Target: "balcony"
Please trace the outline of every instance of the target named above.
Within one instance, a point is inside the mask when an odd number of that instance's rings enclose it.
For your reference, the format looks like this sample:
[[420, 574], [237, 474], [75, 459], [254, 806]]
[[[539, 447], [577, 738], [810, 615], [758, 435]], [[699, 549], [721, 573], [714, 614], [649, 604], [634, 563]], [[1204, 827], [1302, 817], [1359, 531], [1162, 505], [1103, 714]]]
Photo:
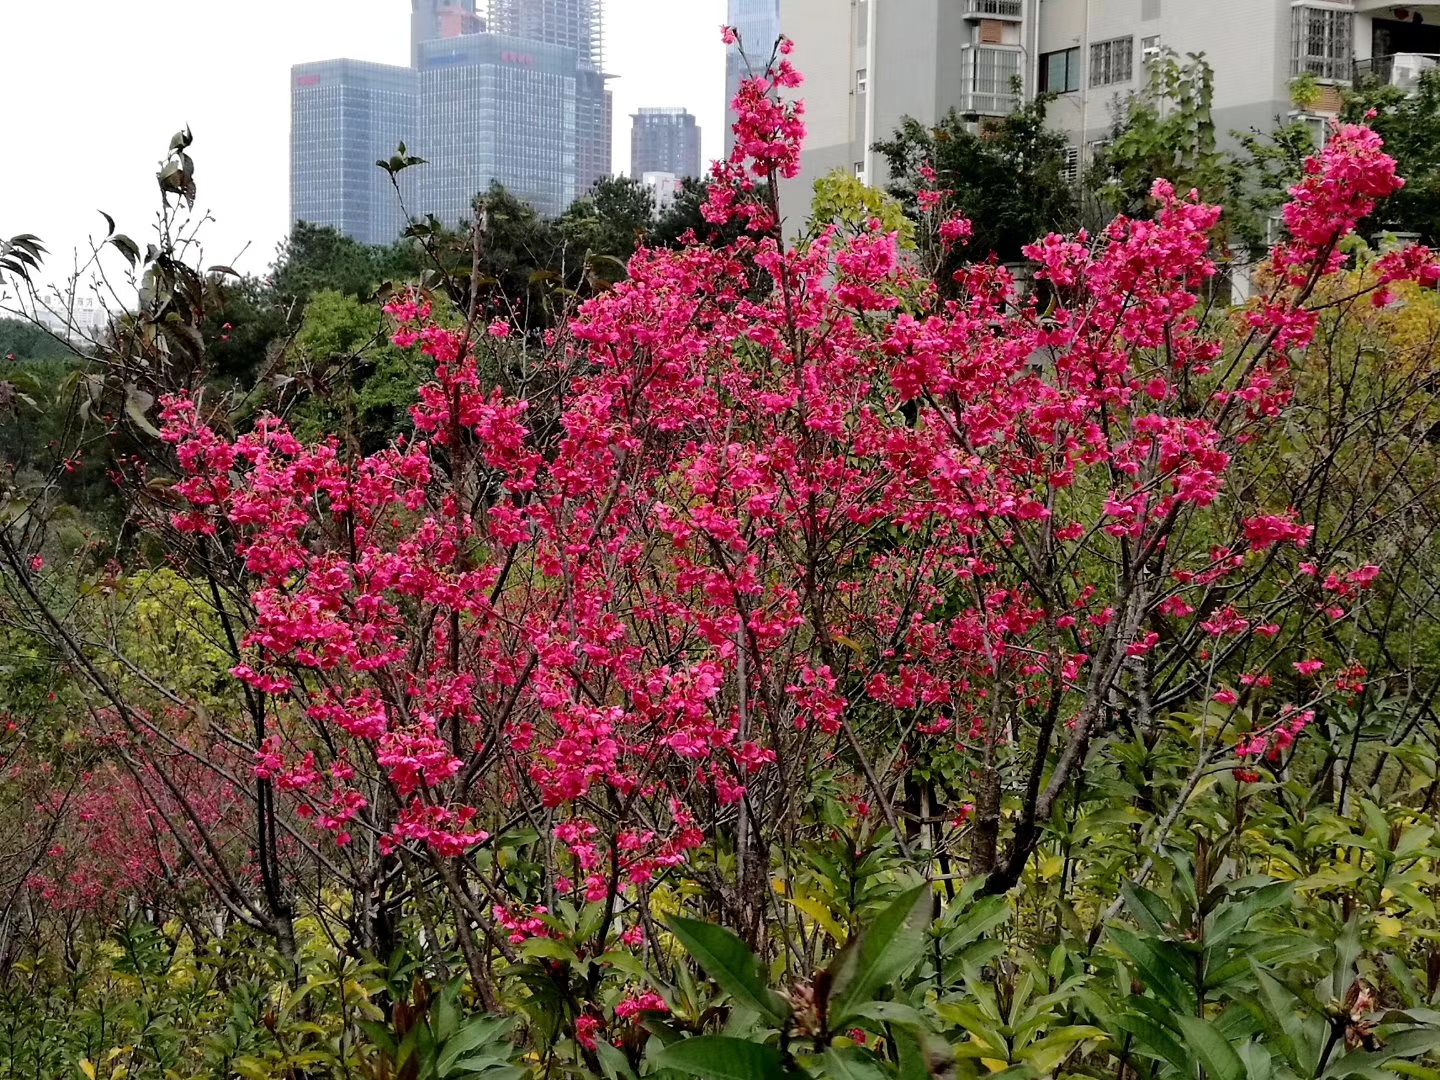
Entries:
[[1422, 75], [1440, 66], [1440, 55], [1413, 53], [1397, 53], [1355, 62], [1354, 80], [1357, 86], [1388, 85], [1412, 94], [1418, 90]]
[[1423, 14], [1427, 22], [1431, 19], [1432, 14], [1440, 14], [1440, 3], [1435, 0], [1422, 0], [1416, 2], [1397, 4], [1395, 0], [1354, 0], [1354, 10], [1361, 13], [1383, 13], [1385, 17], [1389, 17], [1390, 10], [1398, 6], [1402, 6], [1415, 12]]
[[960, 113], [970, 116], [1004, 116], [1019, 108], [1023, 97], [1023, 84], [1020, 49], [1012, 47], [979, 45], [961, 47], [960, 54], [962, 89], [956, 107]]
[[965, 17], [969, 19], [1005, 19], [1018, 20], [1023, 18], [1024, 0], [963, 0]]

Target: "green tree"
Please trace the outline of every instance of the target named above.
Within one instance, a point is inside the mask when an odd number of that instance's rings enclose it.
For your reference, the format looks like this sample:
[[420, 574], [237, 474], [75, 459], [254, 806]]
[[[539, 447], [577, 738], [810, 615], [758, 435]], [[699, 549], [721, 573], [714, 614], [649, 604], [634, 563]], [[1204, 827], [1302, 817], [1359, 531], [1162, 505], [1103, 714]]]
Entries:
[[919, 169], [928, 163], [936, 170], [936, 186], [953, 192], [953, 202], [973, 223], [974, 233], [968, 245], [953, 249], [948, 259], [957, 266], [963, 262], [982, 261], [993, 254], [1005, 263], [1023, 259], [1022, 248], [1047, 232], [1073, 225], [1077, 209], [1074, 189], [1065, 174], [1065, 137], [1045, 126], [1048, 98], [1044, 96], [977, 132], [954, 109], [933, 129], [907, 116], [890, 139], [874, 143], [874, 150], [885, 157], [891, 182], [887, 190], [914, 216], [917, 210], [916, 194], [925, 184]]
[[817, 235], [825, 226], [834, 225], [844, 234], [854, 235], [864, 231], [870, 219], [878, 219], [885, 231], [897, 233], [902, 248], [913, 248], [915, 244], [915, 227], [896, 198], [865, 184], [846, 169], [837, 169], [814, 181], [811, 208], [810, 232]]
[[655, 226], [656, 212], [653, 194], [643, 182], [635, 178], [620, 176], [598, 180], [588, 193], [576, 200], [557, 221], [557, 228], [567, 248], [582, 255], [606, 256], [624, 263]]
[[1373, 109], [1374, 115], [1367, 122], [1384, 138], [1386, 151], [1397, 160], [1399, 173], [1406, 178], [1406, 187], [1382, 206], [1381, 216], [1361, 229], [1363, 233], [1383, 230], [1418, 234], [1422, 243], [1433, 244], [1440, 240], [1440, 70], [1423, 73], [1415, 90], [1410, 93], [1389, 85], [1377, 83], [1362, 84], [1345, 101], [1341, 118], [1348, 122], [1363, 122]]
[[331, 289], [315, 293], [305, 308], [304, 319], [285, 355], [286, 377], [306, 391], [295, 408], [294, 427], [313, 438], [328, 432], [341, 432], [366, 453], [379, 449], [410, 428], [407, 407], [414, 399], [425, 370], [417, 350], [400, 350], [389, 342], [387, 320], [377, 305]]
[[301, 311], [312, 295], [318, 291], [331, 290], [358, 297], [368, 296], [387, 278], [417, 274], [422, 267], [421, 255], [414, 245], [401, 240], [392, 245], [381, 247], [367, 245], [344, 235], [334, 228], [301, 221], [296, 223], [289, 237], [281, 244], [270, 272], [268, 284], [281, 305], [296, 304]]
[[692, 232], [701, 242], [719, 244], [729, 243], [742, 230], [732, 222], [718, 228], [705, 220], [701, 209], [708, 197], [708, 181], [701, 178], [682, 178], [678, 191], [659, 212], [651, 237], [651, 245], [659, 247], [680, 247], [686, 236]]
[[1145, 87], [1125, 101], [1117, 112], [1109, 141], [1096, 155], [1086, 176], [1086, 187], [1097, 203], [1091, 212], [1106, 221], [1115, 214], [1142, 215], [1147, 208], [1150, 188], [1156, 177], [1170, 180], [1180, 192], [1196, 189], [1205, 200], [1216, 201], [1222, 196], [1225, 184], [1224, 158], [1217, 148], [1216, 131], [1211, 112], [1214, 89], [1213, 70], [1202, 54], [1188, 54], [1183, 61], [1171, 50], [1148, 62]]

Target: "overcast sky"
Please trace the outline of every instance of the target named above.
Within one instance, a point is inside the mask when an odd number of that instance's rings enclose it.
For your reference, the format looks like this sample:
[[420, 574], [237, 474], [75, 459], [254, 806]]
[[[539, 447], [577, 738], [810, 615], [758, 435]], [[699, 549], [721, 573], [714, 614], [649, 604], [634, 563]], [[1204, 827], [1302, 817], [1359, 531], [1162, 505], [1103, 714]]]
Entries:
[[[207, 228], [206, 259], [254, 272], [266, 267], [288, 226], [289, 66], [298, 62], [342, 56], [399, 64], [408, 63], [409, 0], [0, 0], [0, 70], [6, 89], [0, 113], [0, 237], [28, 231], [39, 235], [52, 252], [46, 280], [62, 278], [73, 250], [104, 224], [96, 209], [111, 212], [119, 227], [144, 246], [158, 197], [153, 174], [173, 132], [187, 124], [193, 129], [199, 204], [217, 219]], [[613, 169], [628, 171], [630, 116], [638, 106], [684, 106], [699, 118], [707, 161], [722, 151], [724, 55], [718, 29], [725, 16], [725, 0], [605, 0], [607, 70], [615, 75]]]

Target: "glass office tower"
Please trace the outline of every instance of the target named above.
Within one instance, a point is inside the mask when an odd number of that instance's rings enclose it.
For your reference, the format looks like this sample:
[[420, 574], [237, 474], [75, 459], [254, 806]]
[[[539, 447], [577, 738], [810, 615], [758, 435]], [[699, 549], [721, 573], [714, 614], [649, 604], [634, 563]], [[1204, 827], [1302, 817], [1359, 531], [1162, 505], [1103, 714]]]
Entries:
[[[416, 131], [416, 73], [412, 69], [344, 59], [298, 65], [292, 69], [290, 172], [291, 220], [332, 226], [346, 235], [368, 244], [387, 244], [399, 238], [406, 218], [387, 174], [375, 162], [393, 155], [401, 141], [413, 141]], [[413, 172], [401, 173], [406, 196], [413, 195]]]
[[420, 52], [418, 152], [428, 163], [416, 171], [419, 203], [449, 226], [470, 218], [473, 197], [496, 180], [547, 217], [561, 214], [576, 197], [576, 51], [506, 34], [486, 33], [422, 44]]

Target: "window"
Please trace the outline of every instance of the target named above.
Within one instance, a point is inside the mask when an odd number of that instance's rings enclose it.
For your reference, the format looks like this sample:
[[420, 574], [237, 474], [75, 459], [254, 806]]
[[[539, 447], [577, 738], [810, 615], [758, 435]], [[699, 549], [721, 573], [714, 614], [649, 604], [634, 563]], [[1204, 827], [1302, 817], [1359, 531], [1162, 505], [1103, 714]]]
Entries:
[[1142, 21], [1152, 21], [1161, 18], [1161, 0], [1142, 0], [1141, 11], [1141, 17]]
[[855, 79], [855, 140], [863, 145], [868, 144], [867, 107], [868, 72], [864, 67], [856, 70]]
[[1077, 47], [1060, 51], [1042, 54], [1040, 60], [1039, 75], [1041, 91], [1059, 94], [1078, 91], [1080, 84], [1080, 51]]
[[1091, 47], [1090, 86], [1102, 86], [1128, 82], [1133, 78], [1133, 37], [1128, 36], [1093, 43]]
[[1020, 53], [1016, 50], [987, 47], [978, 47], [970, 50], [972, 66], [970, 76], [971, 95], [967, 111], [984, 114], [1006, 115], [1019, 105], [1018, 84], [1020, 77]]
[[854, 175], [863, 181], [864, 175], [865, 173], [863, 161], [856, 161], [854, 164]]
[[1080, 173], [1080, 149], [1076, 146], [1065, 146], [1062, 151], [1062, 166], [1061, 171], [1062, 179], [1067, 183], [1073, 185], [1079, 183]]
[[1313, 147], [1317, 150], [1323, 149], [1328, 139], [1330, 131], [1331, 118], [1313, 113], [1302, 112], [1290, 114], [1292, 121], [1302, 123], [1308, 129]]
[[1354, 34], [1354, 16], [1352, 11], [1326, 8], [1300, 6], [1293, 9], [1292, 38], [1292, 77], [1307, 74], [1323, 79], [1348, 80], [1352, 77]]
[[1147, 61], [1159, 55], [1162, 49], [1160, 34], [1142, 37], [1142, 58]]

